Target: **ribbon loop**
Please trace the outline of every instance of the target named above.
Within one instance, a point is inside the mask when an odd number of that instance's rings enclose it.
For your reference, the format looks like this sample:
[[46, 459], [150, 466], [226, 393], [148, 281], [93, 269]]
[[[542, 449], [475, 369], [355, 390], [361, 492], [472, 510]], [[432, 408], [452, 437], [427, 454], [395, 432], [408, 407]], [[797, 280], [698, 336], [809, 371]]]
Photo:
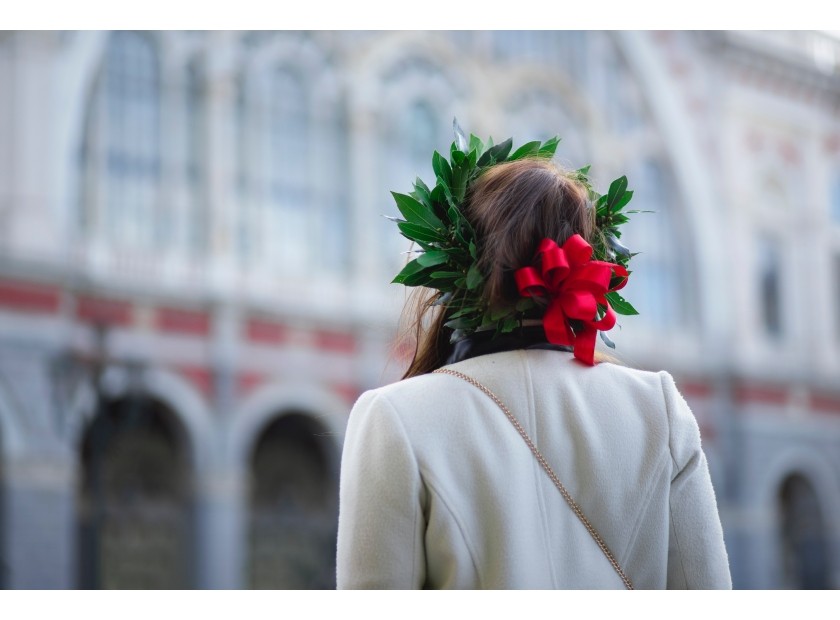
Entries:
[[[514, 275], [518, 290], [522, 296], [547, 298], [549, 302], [543, 320], [546, 336], [552, 344], [573, 346], [575, 358], [593, 366], [596, 331], [608, 331], [616, 324], [616, 315], [606, 298], [606, 294], [623, 288], [627, 282], [628, 272], [622, 265], [603, 261], [591, 260], [593, 249], [580, 235], [574, 234], [560, 247], [553, 240], [546, 238], [539, 243], [534, 265], [518, 269]], [[614, 275], [622, 278], [613, 288], [609, 286]], [[598, 305], [605, 306], [605, 314], [598, 319]], [[570, 320], [578, 321], [580, 325], [575, 333], [571, 326]]]

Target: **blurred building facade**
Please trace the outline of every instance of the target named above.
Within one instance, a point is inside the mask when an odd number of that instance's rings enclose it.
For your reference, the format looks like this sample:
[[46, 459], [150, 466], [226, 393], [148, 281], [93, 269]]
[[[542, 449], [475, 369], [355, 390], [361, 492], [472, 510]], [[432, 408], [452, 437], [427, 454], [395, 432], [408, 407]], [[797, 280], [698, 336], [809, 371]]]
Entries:
[[431, 151], [448, 149], [454, 115], [468, 132], [523, 142], [560, 134], [559, 161], [577, 167], [591, 162], [597, 182], [627, 173], [637, 207], [658, 213], [636, 216], [623, 238], [638, 255], [627, 296], [641, 312], [612, 333], [619, 357], [632, 366], [671, 371], [698, 418], [719, 502], [736, 588], [840, 587], [840, 41], [819, 32], [730, 33], [541, 32], [0, 32], [0, 585], [9, 588], [333, 587], [338, 468], [346, 415], [359, 392], [398, 379], [405, 358], [393, 343], [404, 292], [387, 284], [404, 259], [405, 241], [382, 215], [395, 213], [388, 190], [407, 191], [415, 175], [429, 179]]

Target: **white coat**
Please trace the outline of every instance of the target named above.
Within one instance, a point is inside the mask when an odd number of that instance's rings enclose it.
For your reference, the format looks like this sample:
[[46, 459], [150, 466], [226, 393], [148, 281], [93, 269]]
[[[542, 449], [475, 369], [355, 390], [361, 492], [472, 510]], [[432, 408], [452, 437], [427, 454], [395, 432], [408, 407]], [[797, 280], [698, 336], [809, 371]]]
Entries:
[[[349, 417], [341, 466], [337, 561], [337, 588], [588, 589], [625, 587], [619, 576], [500, 408], [478, 389], [453, 375], [427, 374], [363, 393]], [[516, 350], [480, 356], [448, 366], [481, 381], [510, 409], [609, 547], [635, 588], [732, 588], [727, 556], [713, 490], [696, 420], [668, 373], [641, 371], [606, 362], [590, 368], [574, 360], [571, 353], [548, 350]]]

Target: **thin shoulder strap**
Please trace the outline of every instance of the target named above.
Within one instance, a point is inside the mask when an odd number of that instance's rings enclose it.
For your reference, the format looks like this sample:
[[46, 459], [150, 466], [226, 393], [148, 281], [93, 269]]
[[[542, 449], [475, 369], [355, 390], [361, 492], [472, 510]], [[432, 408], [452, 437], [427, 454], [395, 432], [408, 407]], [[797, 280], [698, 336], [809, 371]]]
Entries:
[[600, 535], [586, 517], [577, 503], [569, 493], [518, 421], [500, 399], [488, 388], [473, 378], [460, 372], [451, 369], [441, 368], [434, 371], [434, 373], [447, 374], [457, 377], [469, 383], [483, 392], [497, 404], [513, 425], [570, 507], [580, 520], [598, 545], [620, 577], [628, 590], [633, 590], [633, 585]]

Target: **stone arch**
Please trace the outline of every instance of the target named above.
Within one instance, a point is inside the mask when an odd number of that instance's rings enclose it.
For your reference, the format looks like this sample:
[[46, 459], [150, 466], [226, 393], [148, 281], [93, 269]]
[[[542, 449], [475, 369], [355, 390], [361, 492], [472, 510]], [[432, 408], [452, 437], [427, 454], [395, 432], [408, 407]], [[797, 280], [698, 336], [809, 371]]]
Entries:
[[726, 347], [722, 346], [729, 330], [726, 305], [717, 301], [719, 297], [707, 292], [720, 289], [721, 283], [729, 281], [724, 263], [723, 238], [721, 229], [715, 221], [715, 215], [721, 212], [711, 172], [697, 142], [692, 125], [679, 98], [679, 91], [671, 85], [662, 57], [653, 48], [648, 33], [621, 31], [612, 35], [630, 70], [638, 79], [643, 92], [656, 95], [646, 97], [652, 118], [660, 129], [669, 163], [672, 167], [679, 193], [683, 201], [694, 253], [694, 265], [699, 291], [698, 302], [700, 306], [698, 325], [709, 352], [715, 355], [728, 355]]
[[241, 522], [241, 535], [246, 582], [253, 588], [334, 588], [334, 565], [338, 502], [338, 484], [341, 444], [346, 406], [314, 386], [302, 389], [279, 384], [265, 387], [248, 400], [235, 417], [237, 430], [231, 433], [231, 454], [243, 481], [241, 497], [244, 518]]
[[[128, 382], [133, 381], [133, 389], [161, 402], [173, 412], [177, 423], [183, 427], [185, 434], [185, 446], [191, 467], [195, 472], [212, 463], [218, 447], [217, 437], [208, 406], [204, 398], [185, 380], [169, 371], [159, 368], [150, 368], [129, 379], [127, 369], [113, 364], [105, 369], [102, 377], [112, 377], [114, 386], [107, 395], [111, 398], [123, 398], [128, 390]], [[96, 397], [94, 387], [89, 380], [80, 384], [71, 398], [68, 414], [68, 433], [71, 445], [78, 446], [87, 426], [96, 414]]]
[[286, 411], [319, 412], [311, 414], [329, 435], [336, 451], [340, 453], [345, 428], [347, 407], [345, 403], [319, 386], [308, 384], [300, 385], [278, 382], [265, 385], [258, 389], [246, 399], [232, 416], [228, 431], [224, 433], [227, 443], [226, 453], [231, 464], [239, 470], [246, 465], [249, 452], [257, 440], [258, 435], [279, 412]]
[[780, 511], [779, 496], [784, 484], [792, 477], [800, 476], [807, 480], [816, 495], [822, 512], [826, 541], [828, 545], [827, 561], [829, 570], [837, 571], [839, 567], [831, 566], [840, 538], [840, 485], [837, 481], [837, 474], [831, 462], [818, 451], [803, 445], [790, 447], [775, 457], [758, 480], [751, 500], [755, 509], [766, 516], [765, 527], [766, 549], [762, 558], [766, 573], [765, 582], [768, 587], [781, 587], [783, 579], [781, 574], [782, 544], [779, 534], [782, 516]]
[[826, 526], [820, 498], [816, 494], [810, 480], [802, 474], [796, 473], [787, 477], [780, 488], [777, 500], [780, 519], [778, 537], [782, 552], [782, 587], [789, 589], [827, 589], [830, 578], [830, 561], [826, 533]]
[[195, 447], [190, 445], [188, 423], [171, 405], [160, 396], [167, 393], [167, 385], [155, 384], [156, 377], [143, 377], [128, 389], [109, 391], [98, 404], [96, 413], [84, 427], [79, 444], [80, 474], [76, 497], [78, 586], [85, 588], [185, 588], [194, 583], [195, 558], [192, 538], [194, 530]]

